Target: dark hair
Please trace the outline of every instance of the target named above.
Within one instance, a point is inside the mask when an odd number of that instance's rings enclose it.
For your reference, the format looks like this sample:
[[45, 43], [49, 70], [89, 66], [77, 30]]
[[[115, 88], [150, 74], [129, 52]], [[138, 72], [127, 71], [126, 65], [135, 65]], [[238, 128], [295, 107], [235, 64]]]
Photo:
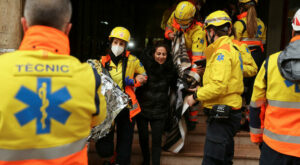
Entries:
[[218, 37], [224, 36], [228, 36], [229, 35], [228, 32], [230, 29], [230, 23], [226, 23], [223, 25], [219, 26], [215, 26], [211, 25], [208, 27], [207, 28], [208, 30], [213, 29]]
[[24, 15], [27, 21], [28, 25], [29, 26], [38, 25], [42, 25], [52, 27], [57, 29], [62, 30], [65, 24], [70, 21], [72, 13], [72, 6], [70, 0], [26, 0], [25, 6], [24, 9]]
[[166, 49], [167, 53], [168, 56], [170, 51], [169, 48], [169, 46], [163, 42], [159, 42], [157, 43], [156, 43], [154, 47], [153, 54], [156, 52], [157, 48], [162, 47], [164, 47]]

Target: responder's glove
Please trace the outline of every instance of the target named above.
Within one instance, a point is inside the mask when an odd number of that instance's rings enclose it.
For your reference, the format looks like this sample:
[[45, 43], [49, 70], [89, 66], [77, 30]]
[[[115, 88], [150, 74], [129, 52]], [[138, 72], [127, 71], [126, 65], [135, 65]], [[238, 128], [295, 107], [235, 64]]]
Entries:
[[129, 78], [129, 76], [127, 76], [124, 81], [125, 81], [125, 85], [128, 86], [134, 86], [134, 80]]

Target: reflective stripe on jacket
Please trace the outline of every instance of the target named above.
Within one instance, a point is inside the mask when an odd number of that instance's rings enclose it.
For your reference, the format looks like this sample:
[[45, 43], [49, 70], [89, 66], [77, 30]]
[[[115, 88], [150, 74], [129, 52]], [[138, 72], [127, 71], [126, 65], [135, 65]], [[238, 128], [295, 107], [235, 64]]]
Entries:
[[203, 102], [203, 107], [211, 109], [213, 105], [220, 104], [224, 104], [232, 107], [235, 109], [241, 108], [242, 104], [242, 100], [241, 95], [244, 89], [243, 84], [243, 64], [241, 55], [239, 53], [233, 46], [232, 40], [228, 36], [224, 36], [219, 38], [213, 43], [206, 48], [205, 53], [207, 60], [207, 65], [204, 73], [203, 82], [203, 87], [199, 87], [197, 91], [197, 99]]
[[[106, 65], [110, 66], [110, 67], [109, 71], [111, 75], [113, 80], [119, 85], [121, 89], [125, 90], [125, 93], [128, 94], [131, 100], [132, 104], [129, 108], [130, 112], [130, 119], [131, 119], [138, 114], [141, 110], [140, 106], [136, 98], [135, 91], [134, 93], [134, 88], [140, 86], [139, 82], [135, 81], [135, 74], [139, 74], [144, 75], [146, 76], [146, 72], [143, 65], [142, 64], [138, 58], [132, 55], [131, 56], [129, 51], [126, 51], [127, 64], [124, 78], [132, 81], [134, 83], [130, 84], [126, 84], [125, 85], [125, 80], [122, 78], [123, 72], [124, 72], [122, 68], [123, 64], [122, 60], [119, 61], [118, 66], [115, 66], [111, 60], [110, 55], [102, 56], [101, 61], [102, 65], [105, 67]], [[120, 74], [119, 74], [115, 72], [120, 72]], [[124, 89], [124, 84], [125, 86], [125, 88]]]
[[[250, 106], [250, 132], [252, 142], [260, 142], [264, 141], [271, 148], [283, 154], [300, 157], [300, 89], [300, 85], [287, 80], [282, 77], [279, 71], [277, 62], [281, 52], [272, 55], [264, 62], [256, 78]], [[266, 104], [266, 108], [260, 108]], [[296, 40], [295, 42], [300, 42], [300, 40]]]
[[99, 75], [87, 64], [83, 64], [76, 58], [68, 55], [69, 51], [68, 37], [63, 33], [53, 28], [42, 26], [33, 26], [27, 30], [19, 50], [11, 53], [0, 56], [0, 80], [2, 84], [0, 87], [1, 92], [0, 117], [0, 165], [7, 164], [37, 164], [41, 165], [56, 164], [66, 165], [73, 164], [80, 164], [87, 165], [86, 139], [90, 133], [90, 128], [101, 123], [106, 116], [106, 110], [105, 97], [100, 93], [101, 85], [101, 81]]

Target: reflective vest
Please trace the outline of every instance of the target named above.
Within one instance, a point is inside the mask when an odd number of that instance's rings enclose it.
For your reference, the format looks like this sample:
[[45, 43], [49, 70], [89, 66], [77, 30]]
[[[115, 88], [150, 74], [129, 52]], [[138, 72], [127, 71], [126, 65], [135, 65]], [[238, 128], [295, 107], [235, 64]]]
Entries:
[[203, 102], [203, 107], [211, 109], [213, 105], [220, 104], [228, 105], [236, 109], [240, 109], [242, 105], [242, 100], [241, 95], [244, 89], [243, 84], [243, 64], [241, 55], [233, 46], [232, 40], [228, 36], [224, 36], [219, 38], [207, 47], [205, 51], [207, 63], [203, 78], [203, 87], [199, 87], [197, 90], [197, 100]]
[[256, 34], [254, 38], [249, 38], [247, 31], [247, 12], [244, 12], [238, 16], [238, 22], [237, 20], [234, 24], [234, 27], [236, 35], [237, 40], [247, 44], [250, 49], [252, 49], [252, 47], [259, 46], [260, 46], [262, 51], [264, 51], [263, 45], [265, 44], [266, 40], [266, 28], [263, 22], [258, 18], [257, 19], [257, 30]]
[[69, 165], [73, 164], [88, 165], [87, 156], [86, 138], [89, 136], [91, 127], [99, 124], [103, 121], [106, 115], [106, 106], [104, 96], [100, 93], [101, 83], [99, 75], [87, 64], [83, 64], [76, 58], [68, 55], [69, 51], [68, 37], [56, 29], [43, 26], [33, 26], [27, 30], [19, 50], [11, 53], [0, 56], [0, 67], [1, 77], [0, 96], [1, 100], [0, 109], [0, 165], [10, 164], [33, 165]]
[[243, 63], [243, 76], [246, 77], [252, 77], [256, 75], [257, 73], [258, 68], [253, 58], [252, 57], [250, 50], [249, 50], [247, 45], [237, 40], [232, 40], [233, 43], [235, 48], [241, 53], [241, 55]]
[[[169, 39], [168, 33], [180, 31], [184, 32], [185, 39], [187, 50], [189, 52], [187, 52], [191, 60], [193, 67], [194, 62], [205, 58], [203, 52], [207, 46], [206, 35], [206, 33], [203, 27], [203, 24], [199, 22], [195, 21], [192, 24], [188, 29], [184, 30], [180, 28], [180, 26], [176, 21], [174, 15], [174, 11], [168, 20], [167, 25], [165, 31], [165, 38]], [[196, 71], [194, 68], [191, 70]]]
[[[280, 153], [291, 156], [300, 157], [300, 89], [300, 85], [287, 80], [282, 77], [277, 64], [280, 53], [279, 51], [278, 53], [271, 55], [263, 64], [256, 78], [250, 106], [250, 133], [252, 142], [260, 142], [264, 141], [268, 146]], [[300, 40], [296, 41], [300, 43]]]
[[[134, 88], [141, 86], [141, 84], [137, 81], [135, 81], [135, 77], [134, 79], [135, 74], [139, 74], [144, 75], [146, 76], [146, 72], [143, 65], [142, 64], [136, 56], [130, 55], [130, 51], [126, 51], [125, 58], [122, 59], [124, 60], [120, 60], [117, 66], [112, 62], [111, 63], [111, 59], [109, 55], [103, 56], [101, 58], [101, 62], [103, 66], [103, 67], [107, 68], [111, 75], [113, 80], [118, 84], [120, 88], [124, 90], [126, 94], [128, 94], [131, 100], [131, 105], [129, 105], [130, 119], [131, 119], [139, 113], [140, 113], [141, 109], [136, 97], [134, 90]], [[126, 70], [122, 69], [126, 67]], [[130, 82], [132, 83], [127, 83]]]

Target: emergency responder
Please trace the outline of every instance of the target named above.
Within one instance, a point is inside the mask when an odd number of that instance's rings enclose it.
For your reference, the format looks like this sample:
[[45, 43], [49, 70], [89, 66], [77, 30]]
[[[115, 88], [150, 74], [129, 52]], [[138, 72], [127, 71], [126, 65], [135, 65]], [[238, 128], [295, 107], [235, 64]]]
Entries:
[[[234, 27], [234, 28], [236, 39], [242, 42], [247, 44], [251, 52], [251, 54], [257, 65], [257, 66], [259, 70], [262, 64], [265, 59], [264, 49], [264, 45], [266, 41], [266, 28], [263, 22], [258, 18], [257, 17], [255, 6], [257, 4], [258, 0], [239, 0], [239, 3], [240, 15], [238, 15], [238, 21], [235, 22]], [[244, 82], [245, 84], [245, 94], [246, 104], [248, 105], [250, 104], [251, 96], [253, 90], [253, 86], [255, 78], [255, 76], [250, 78], [246, 78]]]
[[190, 95], [187, 99], [187, 101], [190, 106], [194, 104], [197, 100], [202, 102], [204, 108], [204, 112], [208, 115], [207, 126], [207, 134], [205, 142], [204, 152], [203, 165], [212, 164], [232, 164], [232, 161], [234, 153], [234, 140], [233, 138], [240, 126], [241, 114], [240, 110], [242, 103], [241, 95], [243, 91], [243, 69], [242, 58], [239, 52], [233, 47], [233, 43], [229, 36], [232, 26], [230, 17], [223, 11], [216, 11], [207, 16], [205, 23], [205, 28], [207, 32], [208, 42], [211, 44], [206, 48], [205, 53], [207, 60], [207, 65], [204, 74], [203, 83], [203, 87], [198, 87], [193, 95]]
[[261, 148], [260, 165], [296, 165], [300, 164], [300, 146], [299, 142], [300, 136], [299, 128], [300, 122], [300, 44], [300, 8], [294, 16], [292, 23], [292, 38], [289, 44], [284, 51], [273, 54], [268, 57], [263, 64], [256, 78], [250, 106], [250, 130], [251, 140], [253, 143], [262, 144]]
[[[117, 129], [116, 159], [115, 162], [116, 164], [125, 165], [130, 165], [131, 150], [134, 128], [135, 121], [134, 117], [141, 111], [140, 106], [137, 100], [135, 95], [134, 88], [138, 87], [145, 83], [147, 78], [146, 73], [144, 67], [137, 57], [131, 55], [129, 51], [126, 50], [128, 43], [130, 40], [130, 32], [126, 28], [122, 27], [115, 27], [111, 32], [109, 36], [110, 44], [110, 48], [106, 56], [102, 56], [100, 60], [102, 64], [102, 66], [108, 70], [112, 78], [125, 93], [130, 97], [131, 101], [130, 106], [121, 111], [116, 118], [115, 122]], [[97, 143], [96, 147], [101, 147], [101, 143]]]
[[[191, 60], [191, 61], [193, 65], [195, 61], [205, 58], [204, 54], [203, 56], [203, 51], [206, 47], [205, 30], [204, 32], [203, 26], [204, 25], [199, 22], [197, 22], [194, 18], [194, 17], [196, 10], [195, 6], [190, 2], [186, 1], [181, 1], [177, 6], [175, 10], [170, 17], [167, 23], [167, 25], [165, 31], [165, 38], [172, 40], [173, 40], [175, 36], [175, 32], [180, 31], [182, 31], [184, 34], [186, 42], [186, 46], [188, 50], [188, 54]], [[195, 67], [193, 70], [196, 71]]]
[[[184, 33], [187, 51], [189, 58], [191, 62], [192, 66], [191, 70], [199, 74], [199, 75], [203, 75], [204, 67], [198, 66], [194, 62], [205, 58], [203, 52], [206, 47], [206, 41], [205, 32], [202, 24], [194, 19], [194, 17], [196, 10], [195, 6], [191, 2], [187, 1], [181, 1], [177, 6], [175, 10], [169, 19], [166, 27], [165, 34], [165, 38], [173, 40], [176, 32], [180, 31]], [[197, 121], [198, 110], [192, 107], [189, 113], [189, 119], [190, 123], [188, 123], [189, 127], [194, 128]]]
[[[256, 76], [257, 72], [258, 72], [258, 68], [255, 62], [247, 45], [247, 44], [241, 42], [237, 40], [233, 39], [232, 41], [234, 45], [234, 46], [241, 54], [242, 59], [243, 63], [243, 73], [244, 79], [243, 78], [244, 83], [246, 78], [247, 79], [251, 77]], [[241, 111], [242, 109], [242, 113], [241, 126], [240, 130], [248, 131], [249, 133], [249, 107], [246, 103], [245, 96], [245, 91], [242, 95], [243, 101]], [[244, 90], [245, 88], [245, 82], [244, 84]], [[232, 39], [232, 36], [231, 37]]]
[[27, 0], [24, 9], [24, 16], [21, 20], [24, 32], [24, 37], [18, 51], [17, 51], [0, 56], [0, 65], [1, 77], [0, 96], [1, 100], [0, 109], [0, 164], [44, 165], [48, 164], [65, 165], [77, 164], [88, 165], [86, 139], [90, 132], [91, 126], [100, 124], [104, 119], [106, 115], [106, 106], [104, 96], [100, 93], [101, 85], [100, 75], [87, 64], [83, 64], [77, 59], [69, 55], [70, 51], [68, 35], [71, 28], [70, 20], [72, 12], [71, 4], [69, 0], [53, 0], [49, 1], [39, 0]]

